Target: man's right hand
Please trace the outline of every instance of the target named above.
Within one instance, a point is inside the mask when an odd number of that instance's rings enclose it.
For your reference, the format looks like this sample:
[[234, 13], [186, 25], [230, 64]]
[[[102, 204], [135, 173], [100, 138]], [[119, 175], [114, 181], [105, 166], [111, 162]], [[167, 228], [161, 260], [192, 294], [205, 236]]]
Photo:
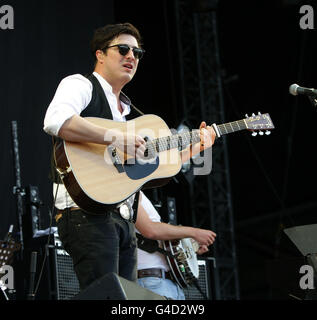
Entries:
[[213, 244], [215, 240], [217, 234], [210, 230], [203, 229], [197, 228], [193, 228], [195, 229], [194, 234], [194, 240], [196, 240], [200, 245], [204, 245], [209, 246]]
[[144, 155], [146, 142], [141, 136], [137, 135], [124, 133], [118, 130], [114, 129], [108, 129], [105, 135], [104, 140], [106, 143], [110, 145], [110, 144], [114, 147], [119, 149], [123, 152], [133, 156], [134, 157], [143, 157]]

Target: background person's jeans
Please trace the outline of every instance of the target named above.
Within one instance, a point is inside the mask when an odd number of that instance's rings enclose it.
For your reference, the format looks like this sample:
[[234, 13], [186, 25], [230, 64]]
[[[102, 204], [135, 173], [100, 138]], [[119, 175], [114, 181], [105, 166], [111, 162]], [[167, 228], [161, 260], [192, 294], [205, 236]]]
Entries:
[[161, 278], [155, 277], [146, 277], [138, 279], [138, 284], [142, 287], [152, 291], [162, 296], [173, 299], [174, 300], [185, 300], [185, 296], [183, 290], [174, 282], [168, 279]]
[[90, 215], [81, 210], [75, 210], [73, 211], [67, 210], [57, 222], [59, 236], [64, 248], [73, 259], [74, 269], [79, 280], [81, 291], [95, 280], [110, 272], [114, 272], [126, 279], [133, 281], [137, 281], [137, 263], [136, 240], [134, 224], [124, 219], [117, 213], [113, 212], [109, 212], [104, 215]]

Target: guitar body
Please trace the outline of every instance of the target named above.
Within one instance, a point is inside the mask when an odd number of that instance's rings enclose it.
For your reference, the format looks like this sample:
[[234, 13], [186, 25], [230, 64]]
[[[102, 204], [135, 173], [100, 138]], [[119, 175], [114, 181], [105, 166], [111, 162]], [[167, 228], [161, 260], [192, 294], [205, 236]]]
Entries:
[[[61, 141], [55, 145], [54, 151], [56, 167], [68, 192], [76, 204], [85, 211], [97, 213], [103, 213], [110, 207], [122, 202], [141, 189], [160, 186], [166, 183], [181, 170], [181, 161], [178, 149], [172, 149], [157, 153], [156, 158], [147, 163], [138, 160], [117, 148], [110, 146], [92, 143], [77, 143], [66, 141]], [[160, 117], [153, 115], [144, 115], [133, 120], [125, 122], [119, 122], [106, 119], [89, 117], [85, 119], [96, 125], [111, 129], [116, 129], [123, 133], [131, 133], [139, 135], [150, 140], [171, 135], [171, 131], [166, 124]]]

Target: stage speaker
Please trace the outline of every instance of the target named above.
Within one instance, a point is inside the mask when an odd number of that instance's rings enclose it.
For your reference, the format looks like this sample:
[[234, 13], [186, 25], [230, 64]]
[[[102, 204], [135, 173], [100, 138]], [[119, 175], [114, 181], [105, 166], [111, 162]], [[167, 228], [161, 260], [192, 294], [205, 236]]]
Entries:
[[167, 298], [157, 294], [151, 291], [141, 287], [137, 283], [133, 282], [121, 277], [114, 273], [109, 273], [98, 279], [89, 286], [84, 290], [77, 295], [72, 298], [72, 300], [167, 300]]
[[[185, 296], [186, 300], [211, 300], [212, 298], [212, 292], [210, 284], [210, 261], [203, 259], [198, 259], [199, 271], [199, 275], [198, 280], [197, 282], [200, 289], [200, 290], [194, 285], [188, 287], [183, 289]], [[202, 293], [200, 291], [201, 289]]]
[[[29, 256], [32, 251], [38, 252], [37, 266], [36, 271], [36, 281], [38, 281], [38, 276], [39, 276], [43, 261], [45, 261], [44, 270], [41, 276], [39, 288], [34, 300], [69, 300], [80, 291], [79, 282], [73, 268], [72, 258], [68, 254], [63, 248], [59, 239], [58, 234], [51, 234], [50, 239], [48, 239], [48, 235], [45, 235], [32, 239], [31, 246], [26, 250], [26, 266], [30, 266]], [[27, 267], [26, 271], [28, 274], [29, 267]], [[24, 277], [28, 277], [27, 273]], [[27, 288], [23, 290], [26, 291]]]
[[69, 255], [63, 248], [60, 241], [58, 236], [55, 234], [54, 240], [55, 242], [55, 249], [53, 253], [53, 269], [56, 274], [54, 278], [54, 285], [56, 289], [56, 300], [68, 300], [80, 292], [79, 282], [73, 268], [73, 264], [72, 259]]

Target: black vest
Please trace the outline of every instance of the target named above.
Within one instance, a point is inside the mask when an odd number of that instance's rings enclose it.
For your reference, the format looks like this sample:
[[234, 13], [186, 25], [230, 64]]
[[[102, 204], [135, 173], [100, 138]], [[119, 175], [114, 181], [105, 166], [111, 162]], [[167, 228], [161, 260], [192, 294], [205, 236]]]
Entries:
[[[96, 117], [109, 119], [113, 120], [112, 114], [109, 103], [107, 99], [103, 89], [98, 80], [92, 73], [90, 76], [86, 76], [91, 82], [93, 86], [92, 95], [91, 101], [85, 109], [81, 112], [80, 116], [85, 117]], [[142, 115], [142, 112], [140, 111], [132, 105], [129, 98], [125, 94], [121, 92], [120, 95], [120, 100], [125, 103], [131, 105], [131, 110], [130, 114], [126, 116], [126, 120], [130, 120]], [[51, 171], [49, 176], [52, 181], [56, 183], [62, 183], [58, 174], [55, 168], [54, 158], [52, 154], [51, 161]]]
[[[97, 117], [109, 119], [113, 119], [110, 107], [107, 99], [103, 89], [98, 80], [92, 73], [91, 75], [87, 77], [93, 85], [92, 97], [90, 102], [86, 108], [79, 114], [83, 117]], [[132, 105], [130, 115], [126, 116], [126, 120], [130, 120], [137, 117], [143, 113], [138, 112]], [[120, 95], [120, 100], [125, 103], [130, 105], [131, 103], [129, 98], [125, 94], [121, 92]]]

